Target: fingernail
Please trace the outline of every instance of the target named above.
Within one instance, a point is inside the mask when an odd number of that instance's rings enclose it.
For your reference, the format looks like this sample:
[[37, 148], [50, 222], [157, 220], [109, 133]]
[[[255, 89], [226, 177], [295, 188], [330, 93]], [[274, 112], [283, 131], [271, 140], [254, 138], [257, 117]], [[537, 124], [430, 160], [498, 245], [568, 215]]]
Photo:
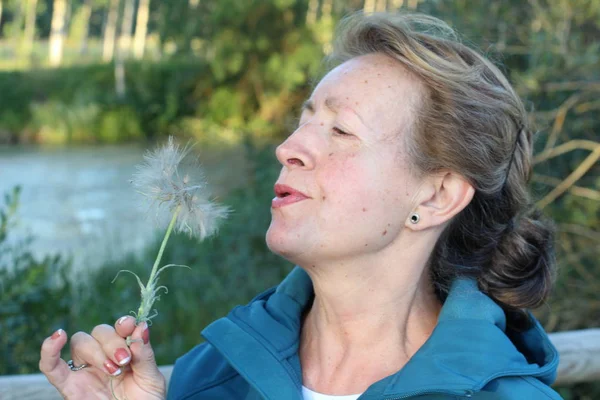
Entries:
[[61, 329], [59, 329], [53, 333], [51, 337], [52, 339], [56, 339], [60, 337], [64, 331]]
[[146, 322], [144, 322], [145, 327], [142, 333], [142, 337], [143, 341], [144, 344], [148, 344], [149, 340], [149, 328]]
[[106, 360], [104, 363], [104, 366], [106, 370], [109, 374], [113, 376], [117, 376], [121, 374], [121, 370], [115, 363], [110, 360]]
[[120, 318], [117, 322], [118, 325], [121, 325], [125, 319], [126, 320], [128, 317], [129, 316], [124, 316]]
[[123, 365], [130, 361], [130, 357], [126, 349], [122, 348], [120, 348], [115, 351], [115, 358], [117, 361], [119, 365]]

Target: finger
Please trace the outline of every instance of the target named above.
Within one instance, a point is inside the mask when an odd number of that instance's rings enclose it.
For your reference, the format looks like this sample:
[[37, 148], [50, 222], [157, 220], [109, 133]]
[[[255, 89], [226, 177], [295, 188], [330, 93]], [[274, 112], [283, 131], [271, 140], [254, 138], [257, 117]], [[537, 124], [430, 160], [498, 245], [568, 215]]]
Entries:
[[107, 357], [120, 366], [126, 365], [131, 359], [131, 354], [126, 343], [125, 339], [117, 334], [116, 330], [111, 326], [105, 324], [96, 326], [92, 331], [91, 335], [102, 347]]
[[60, 358], [61, 351], [67, 341], [67, 335], [65, 331], [61, 329], [59, 329], [51, 336], [45, 339], [41, 348], [41, 355], [39, 365], [40, 370], [55, 387], [60, 390], [68, 375], [71, 372], [65, 361]]
[[120, 375], [122, 372], [121, 368], [107, 356], [101, 344], [88, 334], [83, 332], [78, 332], [71, 337], [71, 353], [74, 363], [78, 365], [85, 364], [100, 369], [109, 375], [116, 376]]
[[135, 318], [131, 316], [124, 316], [119, 318], [115, 324], [115, 329], [118, 335], [125, 338], [131, 335], [136, 327]]
[[130, 365], [134, 373], [149, 382], [157, 382], [164, 385], [164, 377], [158, 369], [155, 359], [154, 353], [150, 343], [149, 334], [150, 334], [148, 326], [146, 322], [142, 322], [136, 327], [131, 336], [132, 342], [130, 346], [130, 350], [132, 354], [132, 359]]

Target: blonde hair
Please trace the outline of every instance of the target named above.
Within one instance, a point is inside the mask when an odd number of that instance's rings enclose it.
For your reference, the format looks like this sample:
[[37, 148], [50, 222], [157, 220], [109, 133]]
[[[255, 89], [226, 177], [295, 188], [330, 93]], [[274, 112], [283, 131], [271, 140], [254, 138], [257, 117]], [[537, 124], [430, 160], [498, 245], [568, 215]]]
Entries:
[[407, 151], [419, 174], [427, 174], [448, 168], [464, 176], [476, 190], [472, 202], [455, 217], [440, 237], [430, 258], [429, 267], [438, 296], [444, 301], [451, 281], [459, 274], [476, 277], [480, 288], [505, 309], [510, 327], [519, 330], [526, 329], [531, 323], [526, 309], [540, 306], [549, 294], [554, 276], [553, 227], [532, 204], [527, 185], [531, 175], [533, 138], [524, 106], [506, 78], [496, 66], [477, 51], [461, 43], [456, 33], [444, 22], [434, 17], [412, 14], [352, 14], [339, 24], [330, 61], [341, 63], [355, 57], [373, 53], [382, 53], [398, 61], [424, 84], [426, 91], [407, 141]]

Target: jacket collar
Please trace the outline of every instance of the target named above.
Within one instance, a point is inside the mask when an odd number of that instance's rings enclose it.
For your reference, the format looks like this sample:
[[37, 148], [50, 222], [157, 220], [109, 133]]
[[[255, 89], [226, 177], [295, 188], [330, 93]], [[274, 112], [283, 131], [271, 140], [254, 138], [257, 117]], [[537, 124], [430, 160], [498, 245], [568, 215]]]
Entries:
[[[533, 376], [548, 384], [555, 381], [559, 355], [537, 320], [531, 329], [523, 333], [506, 331], [506, 320], [503, 310], [477, 288], [477, 283], [471, 278], [456, 278], [452, 285], [439, 317], [437, 326], [428, 340], [399, 372], [373, 384], [360, 399], [375, 399], [401, 397], [425, 393], [446, 393], [458, 395], [478, 391], [491, 380], [503, 376]], [[237, 307], [226, 317], [216, 321], [201, 333], [265, 398], [283, 398], [300, 400], [302, 376], [299, 359], [297, 354], [303, 313], [310, 305], [314, 296], [312, 281], [303, 269], [296, 267], [279, 285], [258, 296], [247, 305]]]

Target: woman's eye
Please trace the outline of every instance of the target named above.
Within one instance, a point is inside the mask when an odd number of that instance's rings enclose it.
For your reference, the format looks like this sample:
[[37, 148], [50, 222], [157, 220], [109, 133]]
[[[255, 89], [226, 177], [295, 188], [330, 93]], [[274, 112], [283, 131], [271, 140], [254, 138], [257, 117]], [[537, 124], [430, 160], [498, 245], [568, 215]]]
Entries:
[[333, 131], [334, 133], [338, 135], [351, 135], [347, 132], [346, 132], [339, 128], [335, 127], [334, 126]]

